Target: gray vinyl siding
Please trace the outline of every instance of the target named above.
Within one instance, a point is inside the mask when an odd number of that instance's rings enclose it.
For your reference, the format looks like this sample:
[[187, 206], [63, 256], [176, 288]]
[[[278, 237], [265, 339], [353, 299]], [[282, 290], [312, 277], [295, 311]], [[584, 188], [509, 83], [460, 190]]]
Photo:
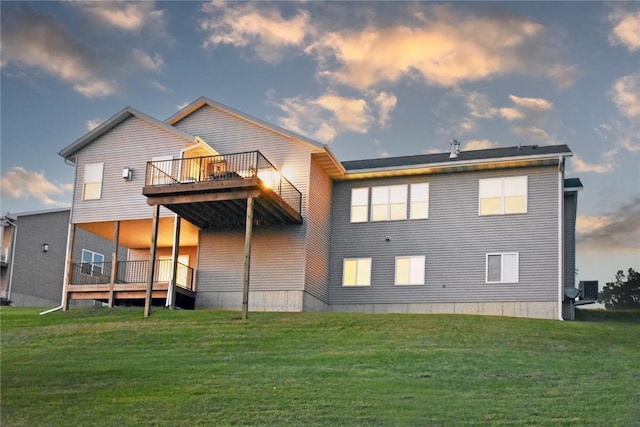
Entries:
[[[286, 290], [304, 290], [305, 231], [304, 226], [275, 226], [273, 227], [255, 227], [253, 231], [251, 258], [250, 287], [251, 291]], [[197, 295], [208, 292], [227, 291], [241, 291], [243, 286], [244, 246], [245, 235], [244, 230], [205, 230], [201, 232], [197, 279]]]
[[[171, 155], [177, 156], [188, 142], [136, 117], [132, 116], [84, 148], [77, 154], [76, 179], [73, 203], [73, 223], [125, 220], [148, 218], [153, 217], [153, 208], [148, 205], [142, 192], [145, 182], [146, 163], [156, 156]], [[104, 163], [101, 200], [82, 200], [85, 164]], [[122, 180], [122, 171], [125, 167], [133, 169], [133, 179], [129, 181]], [[171, 215], [169, 211], [162, 207], [161, 216]]]
[[306, 204], [310, 165], [310, 153], [319, 150], [305, 143], [295, 141], [264, 128], [253, 124], [223, 111], [205, 105], [173, 126], [192, 135], [201, 137], [216, 150], [222, 154], [227, 154], [259, 150], [302, 194], [302, 216], [306, 218]]
[[575, 231], [577, 208], [577, 192], [564, 193], [564, 267], [564, 287], [575, 288], [575, 264], [576, 260], [575, 251]]
[[317, 163], [312, 160], [309, 188], [309, 210], [307, 218], [307, 236], [305, 272], [305, 290], [327, 304], [329, 300], [329, 282], [331, 227], [331, 211], [332, 181]]
[[[63, 286], [69, 222], [69, 211], [59, 211], [40, 214], [17, 216], [18, 231], [16, 238], [16, 246], [12, 284], [12, 297], [17, 305], [23, 305], [20, 301], [38, 301], [40, 304], [48, 300], [50, 304], [60, 304]], [[80, 261], [82, 248], [105, 255], [105, 261], [110, 261], [113, 248], [112, 243], [82, 229], [78, 228], [76, 232], [73, 256], [74, 261]], [[47, 253], [42, 252], [42, 243], [48, 243], [49, 249]], [[120, 254], [126, 253], [123, 247]]]
[[[330, 304], [337, 304], [509, 301], [556, 301], [558, 292], [558, 177], [556, 167], [537, 167], [504, 170], [469, 172], [367, 180], [335, 181], [333, 191], [333, 204]], [[352, 188], [423, 182], [430, 183], [429, 219], [350, 224], [350, 194]], [[479, 179], [528, 175], [528, 213], [515, 215], [478, 216]], [[519, 284], [485, 284], [486, 254], [491, 252], [519, 252]], [[395, 286], [395, 256], [425, 255], [426, 259], [425, 285]], [[342, 287], [343, 258], [372, 258], [371, 287]]]

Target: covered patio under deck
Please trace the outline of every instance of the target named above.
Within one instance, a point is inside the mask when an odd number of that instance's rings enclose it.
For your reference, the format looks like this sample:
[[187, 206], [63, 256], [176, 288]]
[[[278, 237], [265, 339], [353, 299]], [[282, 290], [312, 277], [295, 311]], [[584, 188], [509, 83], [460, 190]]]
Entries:
[[[155, 206], [151, 254], [150, 259], [154, 259], [156, 226], [160, 205], [165, 207], [202, 229], [216, 229], [235, 227], [245, 227], [244, 279], [242, 309], [242, 317], [246, 320], [248, 311], [249, 281], [252, 232], [253, 226], [296, 224], [302, 224], [302, 193], [281, 174], [279, 170], [258, 151], [240, 153], [170, 160], [152, 161], [147, 163], [146, 182], [143, 191], [149, 205]], [[145, 317], [150, 314], [150, 300], [145, 305]], [[147, 300], [151, 298], [149, 281]], [[153, 276], [153, 264], [152, 269], [149, 277]]]
[[[96, 300], [106, 302], [109, 306], [121, 304], [131, 304], [135, 305], [144, 303], [151, 269], [149, 259], [152, 218], [136, 220], [96, 222], [71, 225], [69, 253], [74, 253], [74, 246], [81, 243], [75, 241], [75, 233], [77, 226], [114, 243], [112, 254], [104, 254], [103, 261], [75, 259], [69, 258], [65, 301], [72, 300]], [[182, 308], [193, 308], [195, 299], [195, 276], [194, 263], [179, 256], [180, 253], [192, 254], [194, 260], [197, 246], [199, 229], [186, 221], [182, 222], [182, 227], [178, 229], [179, 239], [182, 243], [177, 252], [175, 286], [169, 286], [173, 279], [173, 244], [176, 232], [175, 215], [159, 218], [157, 240], [159, 251], [154, 263], [152, 298], [164, 302], [171, 296], [169, 291], [175, 291], [175, 297], [171, 302]], [[132, 259], [122, 259], [123, 249], [130, 255]]]

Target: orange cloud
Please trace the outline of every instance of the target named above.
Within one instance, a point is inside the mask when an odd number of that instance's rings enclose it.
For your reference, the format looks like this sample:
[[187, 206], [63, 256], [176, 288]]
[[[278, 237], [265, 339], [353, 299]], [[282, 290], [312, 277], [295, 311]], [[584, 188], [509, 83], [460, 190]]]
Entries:
[[628, 12], [621, 10], [617, 10], [610, 14], [609, 19], [615, 25], [609, 36], [609, 40], [612, 45], [624, 45], [629, 51], [633, 52], [640, 49], [640, 8], [639, 10]]
[[[68, 206], [70, 201], [70, 194], [73, 188], [73, 184], [55, 184], [46, 179], [43, 173], [40, 173], [26, 170], [22, 167], [14, 167], [0, 177], [3, 197], [15, 199], [22, 199], [35, 198], [47, 206]], [[62, 201], [61, 198], [68, 198], [68, 201]]]

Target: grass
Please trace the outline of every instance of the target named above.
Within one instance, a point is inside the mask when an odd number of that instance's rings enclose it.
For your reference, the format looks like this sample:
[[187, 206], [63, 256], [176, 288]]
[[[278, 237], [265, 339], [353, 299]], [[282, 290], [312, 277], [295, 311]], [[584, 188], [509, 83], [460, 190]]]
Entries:
[[622, 322], [611, 315], [591, 321], [569, 322], [454, 315], [384, 315], [295, 313], [252, 313], [248, 322], [240, 321], [238, 313], [215, 311], [172, 311], [157, 309], [151, 318], [144, 319], [140, 308], [95, 309], [79, 308], [38, 317], [37, 310], [2, 306], [1, 311], [1, 422], [3, 426], [132, 425], [201, 426], [216, 425], [550, 425], [640, 425], [640, 312], [624, 313]]

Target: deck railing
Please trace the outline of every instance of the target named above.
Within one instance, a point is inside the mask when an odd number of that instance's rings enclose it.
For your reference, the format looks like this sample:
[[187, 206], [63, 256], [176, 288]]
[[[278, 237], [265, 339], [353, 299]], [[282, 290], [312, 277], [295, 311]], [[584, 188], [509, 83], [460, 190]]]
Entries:
[[[73, 269], [70, 283], [78, 285], [83, 284], [106, 284], [110, 283], [111, 271], [112, 262], [105, 262], [103, 263], [73, 263]], [[120, 284], [141, 283], [146, 283], [148, 278], [149, 264], [149, 260], [138, 260], [136, 261], [118, 261], [118, 269], [116, 277], [116, 283]], [[177, 266], [176, 285], [189, 290], [193, 291], [194, 285], [194, 273], [193, 268], [178, 262]], [[153, 283], [166, 283], [171, 280], [172, 264], [172, 259], [156, 260], [154, 278]]]
[[252, 151], [243, 153], [157, 161], [151, 161], [147, 163], [146, 178], [145, 186], [161, 186], [187, 184], [203, 182], [258, 178], [300, 214], [301, 210], [302, 194], [290, 181], [285, 178], [275, 166], [258, 151]]

